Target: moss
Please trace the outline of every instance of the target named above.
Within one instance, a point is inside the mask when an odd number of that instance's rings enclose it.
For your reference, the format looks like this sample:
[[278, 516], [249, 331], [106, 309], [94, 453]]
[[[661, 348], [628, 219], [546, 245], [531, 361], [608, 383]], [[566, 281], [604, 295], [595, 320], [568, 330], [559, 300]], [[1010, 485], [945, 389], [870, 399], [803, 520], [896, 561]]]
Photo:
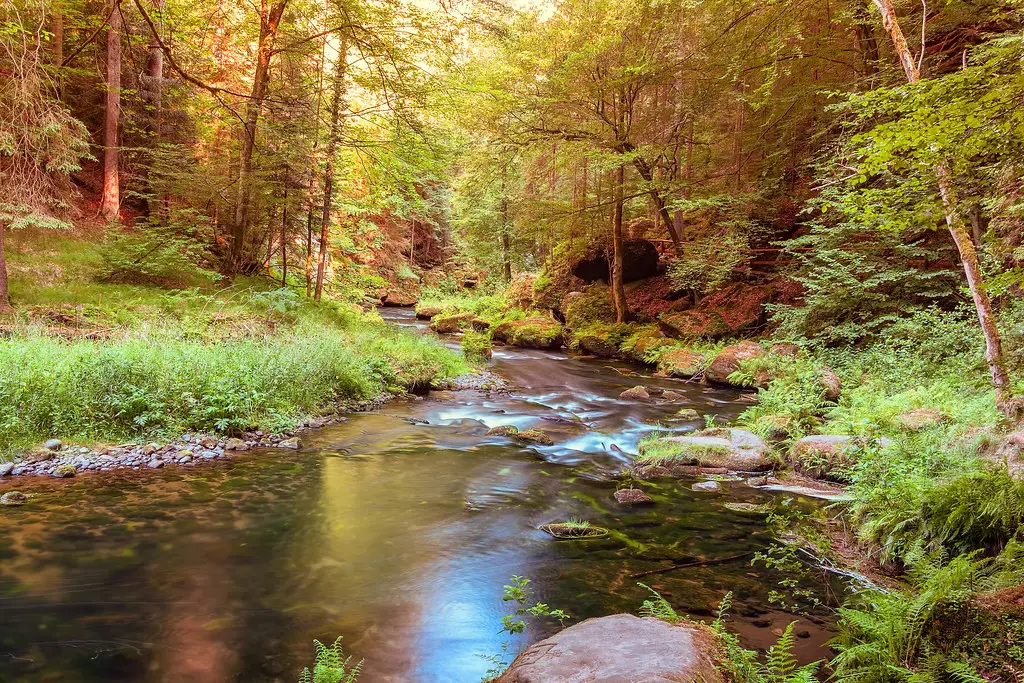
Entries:
[[673, 377], [690, 378], [702, 374], [707, 365], [707, 361], [703, 354], [686, 348], [677, 347], [661, 352], [657, 364], [658, 372]]
[[638, 465], [699, 464], [707, 466], [716, 461], [726, 459], [733, 454], [732, 448], [725, 446], [702, 444], [692, 444], [680, 443], [664, 439], [657, 439], [641, 443], [640, 448], [640, 455], [634, 459], [634, 463]]
[[633, 327], [629, 336], [620, 343], [620, 351], [624, 357], [637, 362], [648, 364], [656, 363], [663, 350], [674, 345], [673, 341], [666, 337], [662, 331], [655, 325], [644, 325], [639, 327]]
[[530, 444], [549, 446], [554, 444], [554, 440], [544, 432], [536, 429], [530, 429], [521, 431], [513, 435], [518, 441]]
[[470, 326], [471, 322], [475, 316], [473, 313], [460, 313], [452, 315], [439, 315], [433, 317], [430, 324], [430, 328], [436, 332], [448, 334], [457, 332]]
[[524, 320], [506, 321], [494, 327], [492, 331], [492, 338], [516, 346], [528, 348], [543, 348], [547, 349], [561, 347], [563, 340], [563, 329], [561, 325], [554, 321], [541, 318], [529, 318]]
[[610, 288], [600, 284], [586, 287], [580, 292], [571, 293], [565, 298], [564, 311], [566, 327], [572, 330], [581, 330], [596, 323], [613, 323], [617, 320], [610, 292]]
[[467, 331], [464, 335], [461, 342], [461, 346], [464, 356], [469, 360], [475, 362], [485, 361], [491, 357], [492, 353], [490, 337], [485, 333], [473, 331]]

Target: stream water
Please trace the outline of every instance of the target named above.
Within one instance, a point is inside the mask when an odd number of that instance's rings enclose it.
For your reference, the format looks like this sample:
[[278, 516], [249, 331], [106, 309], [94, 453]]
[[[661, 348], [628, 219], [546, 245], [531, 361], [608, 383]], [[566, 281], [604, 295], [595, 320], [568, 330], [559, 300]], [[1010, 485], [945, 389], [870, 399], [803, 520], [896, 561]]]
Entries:
[[[820, 614], [788, 614], [769, 602], [769, 593], [786, 575], [750, 564], [751, 557], [638, 577], [632, 575], [684, 562], [730, 557], [763, 549], [770, 541], [762, 516], [725, 509], [726, 501], [764, 503], [783, 496], [730, 480], [721, 492], [693, 492], [691, 479], [643, 485], [658, 504], [633, 510], [615, 504], [616, 479], [645, 433], [683, 406], [622, 402], [618, 393], [637, 384], [674, 389], [688, 397], [685, 405], [728, 421], [751, 402], [740, 393], [651, 376], [625, 364], [570, 357], [560, 353], [504, 348], [496, 351], [490, 368], [515, 386], [511, 394], [462, 391], [401, 400], [305, 435], [300, 452], [254, 451], [201, 467], [91, 474], [73, 479], [2, 482], [0, 492], [14, 488], [41, 494], [27, 506], [0, 509], [0, 681], [129, 681], [198, 683], [296, 681], [303, 665], [312, 664], [312, 638], [328, 641], [342, 634], [347, 651], [366, 660], [363, 681], [478, 682], [509, 640], [510, 651], [558, 629], [557, 623], [541, 623], [513, 640], [498, 631], [509, 605], [501, 600], [502, 587], [514, 573], [532, 578], [537, 597], [579, 619], [638, 609], [646, 594], [640, 580], [658, 589], [677, 609], [707, 619], [727, 590], [736, 596], [729, 624], [748, 646], [766, 647], [792, 619], [800, 619], [798, 653], [805, 660], [824, 656], [829, 624]], [[612, 531], [606, 539], [555, 542], [537, 526], [578, 516]], [[523, 447], [504, 439], [483, 437], [490, 427], [502, 424], [542, 428], [556, 439], [554, 447]], [[395, 324], [421, 327], [410, 310], [390, 309], [382, 313]]]

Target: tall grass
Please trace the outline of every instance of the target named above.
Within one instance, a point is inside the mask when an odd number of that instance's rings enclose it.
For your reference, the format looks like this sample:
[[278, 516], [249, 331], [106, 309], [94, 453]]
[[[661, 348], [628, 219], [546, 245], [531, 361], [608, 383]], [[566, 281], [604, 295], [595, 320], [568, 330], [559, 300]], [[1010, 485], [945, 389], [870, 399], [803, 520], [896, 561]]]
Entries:
[[272, 335], [210, 343], [185, 337], [168, 328], [134, 329], [116, 340], [67, 342], [50, 337], [27, 335], [0, 340], [0, 442], [9, 448], [53, 437], [74, 440], [113, 440], [148, 435], [172, 435], [194, 430], [237, 432], [249, 428], [285, 429], [302, 417], [339, 401], [369, 399], [389, 389], [418, 389], [466, 370], [465, 361], [436, 342], [363, 318], [343, 329], [306, 325]]

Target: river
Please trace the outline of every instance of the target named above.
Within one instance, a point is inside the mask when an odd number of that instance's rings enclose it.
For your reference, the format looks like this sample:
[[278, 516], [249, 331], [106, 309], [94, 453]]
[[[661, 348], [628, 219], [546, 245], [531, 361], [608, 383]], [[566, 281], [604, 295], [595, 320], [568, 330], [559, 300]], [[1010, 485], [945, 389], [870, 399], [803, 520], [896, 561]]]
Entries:
[[[729, 557], [762, 549], [770, 542], [763, 516], [727, 510], [727, 501], [763, 503], [785, 497], [730, 480], [720, 493], [691, 491], [692, 479], [642, 485], [658, 502], [652, 507], [625, 509], [613, 500], [615, 481], [642, 436], [684, 405], [727, 422], [751, 403], [749, 395], [657, 377], [626, 364], [574, 357], [554, 352], [500, 348], [490, 366], [516, 388], [510, 393], [442, 392], [395, 401], [375, 412], [350, 415], [346, 422], [304, 434], [301, 452], [254, 451], [201, 467], [89, 474], [69, 480], [17, 481], [17, 488], [41, 494], [28, 506], [0, 509], [0, 681], [128, 681], [197, 683], [295, 681], [303, 665], [312, 663], [312, 639], [330, 640], [342, 634], [347, 651], [366, 660], [362, 682], [478, 682], [507, 641], [511, 651], [558, 629], [557, 623], [539, 623], [515, 639], [499, 632], [509, 605], [501, 600], [502, 588], [513, 574], [531, 577], [538, 598], [578, 619], [638, 609], [646, 594], [638, 579], [656, 587], [677, 609], [708, 620], [727, 590], [736, 596], [729, 624], [748, 646], [766, 647], [792, 619], [800, 619], [798, 651], [803, 660], [825, 656], [830, 624], [824, 614], [790, 614], [769, 602], [769, 592], [787, 576], [740, 559], [635, 578], [630, 576], [676, 563]], [[575, 516], [612, 530], [607, 539], [556, 542], [536, 527]], [[555, 437], [554, 447], [527, 447], [484, 435], [490, 426], [540, 427]], [[637, 384], [673, 389], [687, 396], [685, 405], [623, 402], [618, 393]], [[407, 308], [382, 312], [394, 324], [423, 328]], [[812, 587], [827, 591], [824, 581], [811, 579]]]

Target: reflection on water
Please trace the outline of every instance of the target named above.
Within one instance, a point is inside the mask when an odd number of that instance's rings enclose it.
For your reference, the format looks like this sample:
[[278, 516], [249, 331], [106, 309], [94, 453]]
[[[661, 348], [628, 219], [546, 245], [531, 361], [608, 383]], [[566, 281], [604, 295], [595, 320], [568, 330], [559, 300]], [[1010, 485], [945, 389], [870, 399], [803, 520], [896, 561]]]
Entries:
[[[257, 452], [201, 468], [87, 475], [77, 479], [16, 483], [40, 494], [30, 505], [0, 510], [0, 681], [293, 681], [312, 656], [311, 640], [344, 635], [347, 650], [367, 660], [363, 681], [477, 681], [491, 664], [482, 657], [501, 651], [502, 586], [513, 573], [531, 576], [541, 598], [579, 618], [636, 610], [645, 595], [630, 575], [693, 560], [730, 556], [762, 548], [768, 540], [760, 518], [725, 510], [724, 501], [766, 502], [771, 495], [730, 481], [724, 493], [693, 493], [687, 480], [646, 487], [658, 503], [654, 508], [624, 510], [613, 501], [615, 478], [652, 424], [682, 407], [619, 402], [618, 392], [640, 382], [681, 391], [696, 410], [732, 418], [745, 406], [739, 394], [645, 376], [622, 364], [575, 359], [554, 353], [512, 350], [497, 351], [492, 367], [518, 387], [512, 395], [442, 392], [390, 404], [377, 413], [353, 415], [348, 422], [305, 435], [306, 449], [297, 453]], [[781, 577], [743, 559], [643, 577], [681, 609], [706, 617], [727, 590], [738, 598], [733, 623], [749, 645], [767, 645], [791, 618], [768, 604], [768, 591]], [[606, 540], [555, 543], [536, 526], [572, 515], [613, 530]], [[490, 427], [504, 424], [545, 429], [557, 445], [537, 449], [483, 436]], [[803, 616], [802, 654], [819, 656], [827, 632]], [[555, 628], [550, 624], [523, 637], [532, 640]]]

